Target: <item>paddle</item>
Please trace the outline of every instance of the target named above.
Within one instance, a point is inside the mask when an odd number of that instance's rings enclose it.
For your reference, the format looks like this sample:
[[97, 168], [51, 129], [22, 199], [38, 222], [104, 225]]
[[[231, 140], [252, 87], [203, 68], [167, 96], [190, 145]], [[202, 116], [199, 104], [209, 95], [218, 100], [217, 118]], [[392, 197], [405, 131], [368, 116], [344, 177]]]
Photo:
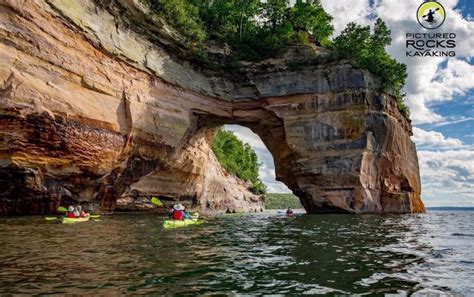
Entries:
[[[63, 213], [67, 212], [67, 209], [65, 207], [59, 206], [57, 209], [58, 212]], [[58, 217], [46, 217], [44, 218], [48, 221], [51, 221], [56, 220], [61, 218]]]
[[151, 199], [151, 203], [158, 206], [164, 206], [164, 204], [156, 197], [152, 197]]

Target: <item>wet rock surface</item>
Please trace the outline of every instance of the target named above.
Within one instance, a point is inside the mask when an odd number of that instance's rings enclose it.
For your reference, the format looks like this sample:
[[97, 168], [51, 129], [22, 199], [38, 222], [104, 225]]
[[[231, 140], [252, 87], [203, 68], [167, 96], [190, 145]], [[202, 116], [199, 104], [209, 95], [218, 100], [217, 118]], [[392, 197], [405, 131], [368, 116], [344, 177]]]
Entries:
[[[193, 65], [178, 54], [181, 49], [163, 28], [146, 18], [146, 9], [139, 1], [45, 0], [22, 2], [7, 0], [0, 7], [0, 214], [36, 214], [53, 212], [59, 204], [82, 203], [93, 211], [113, 211], [118, 199], [139, 205], [151, 196], [159, 196], [170, 204], [179, 201], [202, 212], [257, 211], [262, 209], [263, 198], [249, 192], [244, 183], [228, 175], [219, 165], [209, 146], [214, 130], [222, 124], [238, 124], [248, 127], [260, 136], [274, 158], [277, 179], [285, 183], [299, 197], [308, 212], [385, 213], [408, 213], [425, 211], [420, 196], [419, 170], [415, 146], [411, 140], [411, 125], [398, 111], [394, 98], [378, 91], [380, 83], [378, 78], [343, 61], [328, 61], [315, 65], [305, 65], [300, 70], [289, 69], [283, 61], [269, 61], [265, 69], [251, 64], [235, 78], [231, 73], [215, 72]], [[319, 55], [328, 55], [321, 48]]]

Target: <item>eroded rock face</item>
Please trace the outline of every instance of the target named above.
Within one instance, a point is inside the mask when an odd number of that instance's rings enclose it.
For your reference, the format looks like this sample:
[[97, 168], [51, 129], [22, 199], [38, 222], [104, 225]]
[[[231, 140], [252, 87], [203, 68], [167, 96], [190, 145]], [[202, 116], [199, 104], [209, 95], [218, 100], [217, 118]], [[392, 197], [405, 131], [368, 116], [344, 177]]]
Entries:
[[248, 189], [250, 185], [228, 174], [219, 164], [217, 159], [213, 153], [210, 144], [215, 134], [213, 128], [202, 132], [197, 132], [183, 149], [176, 161], [167, 168], [155, 171], [143, 177], [137, 182], [131, 185], [118, 201], [116, 209], [121, 210], [131, 210], [150, 209], [151, 205], [148, 201], [147, 197], [158, 197], [166, 206], [165, 211], [178, 201], [189, 208], [193, 208], [203, 213], [229, 213], [245, 211], [250, 212], [258, 212], [264, 209], [264, 197], [251, 193]]
[[[146, 16], [146, 9], [136, 0], [95, 1], [89, 0], [42, 0], [22, 2], [9, 0], [0, 5], [0, 214], [31, 214], [46, 213], [72, 201], [87, 203], [92, 210], [113, 210], [118, 198], [135, 200], [152, 195], [182, 201], [202, 211], [253, 211], [262, 209], [262, 198], [251, 194], [242, 183], [229, 176], [221, 169], [209, 147], [210, 138], [215, 128], [223, 124], [239, 124], [248, 127], [260, 136], [274, 157], [277, 177], [299, 196], [308, 212], [391, 213], [423, 212], [424, 208], [420, 198], [420, 185], [416, 148], [410, 139], [411, 125], [399, 112], [392, 96], [378, 92], [380, 81], [366, 71], [354, 68], [342, 61], [329, 61], [292, 70], [279, 61], [267, 61], [270, 66], [251, 65], [237, 77], [200, 68], [180, 58], [179, 47], [156, 21]], [[322, 59], [328, 55], [327, 51], [319, 49]]]

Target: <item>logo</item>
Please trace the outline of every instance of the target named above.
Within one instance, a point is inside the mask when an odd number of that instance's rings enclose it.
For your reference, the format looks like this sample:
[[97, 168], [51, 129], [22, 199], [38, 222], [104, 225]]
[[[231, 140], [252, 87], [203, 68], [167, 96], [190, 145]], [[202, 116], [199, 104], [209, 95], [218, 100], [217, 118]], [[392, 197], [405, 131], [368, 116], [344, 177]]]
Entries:
[[444, 22], [446, 18], [445, 8], [440, 3], [430, 1], [432, 2], [426, 2], [420, 5], [417, 11], [417, 19], [419, 24], [423, 27], [427, 29], [436, 29], [440, 27]]
[[[406, 32], [406, 57], [455, 57], [456, 55], [455, 49], [456, 45], [456, 34], [453, 32]], [[430, 30], [439, 28], [444, 22], [446, 18], [445, 8], [440, 3], [432, 1], [422, 3], [418, 8], [417, 13], [417, 20], [422, 27]]]

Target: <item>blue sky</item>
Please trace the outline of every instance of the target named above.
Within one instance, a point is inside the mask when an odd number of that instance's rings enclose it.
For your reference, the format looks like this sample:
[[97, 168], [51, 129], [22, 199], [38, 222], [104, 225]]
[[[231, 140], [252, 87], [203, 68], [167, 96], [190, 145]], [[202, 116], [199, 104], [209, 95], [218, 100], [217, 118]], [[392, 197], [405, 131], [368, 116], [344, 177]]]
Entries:
[[[375, 17], [381, 17], [392, 31], [392, 44], [386, 50], [399, 61], [407, 64], [409, 77], [405, 88], [407, 104], [410, 108], [414, 134], [412, 138], [417, 146], [422, 184], [422, 198], [427, 206], [474, 206], [474, 36], [474, 0], [438, 0], [446, 10], [446, 20], [440, 28], [429, 32], [453, 32], [457, 34], [456, 43], [456, 57], [436, 58], [431, 57], [415, 58], [405, 56], [405, 32], [428, 32], [416, 22], [416, 10], [423, 1], [417, 0], [406, 1], [392, 0], [322, 0], [322, 6], [334, 17], [335, 37], [350, 21], [362, 24], [372, 24]], [[243, 140], [251, 144], [257, 152], [262, 163], [260, 171], [261, 177], [271, 191], [281, 192], [288, 191], [285, 185], [275, 181], [273, 160], [271, 156], [259, 138], [248, 129], [237, 126], [227, 127], [234, 131]]]

